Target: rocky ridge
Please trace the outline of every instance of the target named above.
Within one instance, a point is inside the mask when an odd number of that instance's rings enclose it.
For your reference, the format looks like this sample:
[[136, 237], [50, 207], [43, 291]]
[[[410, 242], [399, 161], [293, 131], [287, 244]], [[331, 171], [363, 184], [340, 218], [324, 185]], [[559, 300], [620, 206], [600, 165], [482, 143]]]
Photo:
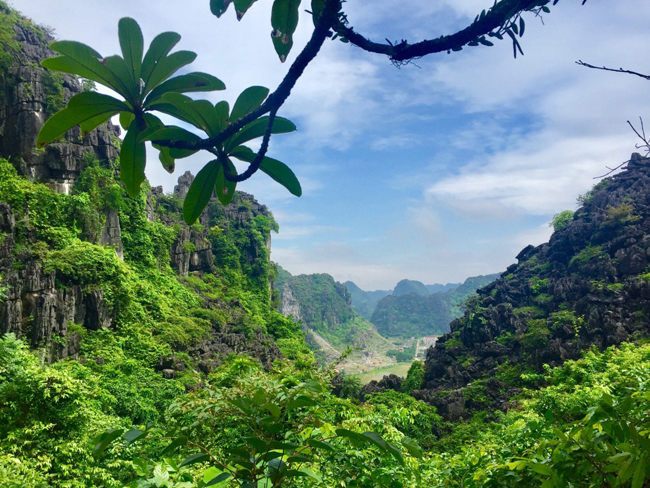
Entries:
[[514, 385], [525, 386], [521, 373], [540, 373], [544, 365], [557, 366], [567, 360], [579, 358], [582, 351], [590, 347], [604, 348], [647, 336], [650, 331], [650, 205], [650, 159], [634, 153], [624, 170], [602, 181], [583, 198], [583, 205], [565, 227], [556, 230], [548, 242], [536, 247], [528, 246], [517, 255], [518, 263], [509, 267], [498, 280], [478, 291], [478, 298], [470, 303], [464, 315], [450, 324], [451, 332], [441, 337], [428, 352], [422, 389], [413, 393], [415, 397], [436, 405], [441, 413], [454, 420], [486, 408], [508, 408], [510, 398], [520, 390]]

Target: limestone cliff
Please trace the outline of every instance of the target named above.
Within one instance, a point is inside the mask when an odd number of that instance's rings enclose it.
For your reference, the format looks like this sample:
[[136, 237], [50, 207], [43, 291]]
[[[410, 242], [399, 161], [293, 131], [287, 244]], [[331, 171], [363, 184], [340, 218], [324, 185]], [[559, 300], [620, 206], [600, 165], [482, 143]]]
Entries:
[[585, 349], [593, 346], [601, 349], [617, 345], [624, 341], [647, 337], [650, 333], [650, 202], [650, 159], [634, 154], [624, 171], [604, 180], [583, 198], [583, 206], [575, 212], [573, 220], [553, 234], [549, 242], [536, 247], [528, 246], [517, 255], [518, 263], [509, 267], [501, 278], [478, 291], [479, 297], [469, 305], [465, 315], [451, 323], [451, 333], [445, 335], [428, 351], [423, 389], [414, 395], [437, 405], [441, 412], [452, 418], [468, 415], [466, 411], [497, 407], [506, 409], [509, 398], [519, 390], [511, 385], [533, 386], [535, 376], [545, 364], [556, 366], [569, 359], [577, 359]]

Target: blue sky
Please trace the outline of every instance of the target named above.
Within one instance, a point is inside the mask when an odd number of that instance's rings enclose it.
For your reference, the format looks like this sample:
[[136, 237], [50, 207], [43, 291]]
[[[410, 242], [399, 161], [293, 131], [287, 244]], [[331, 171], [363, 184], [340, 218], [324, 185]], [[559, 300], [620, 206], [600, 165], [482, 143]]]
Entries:
[[[328, 42], [300, 81], [280, 114], [297, 123], [298, 132], [273, 139], [269, 154], [291, 165], [303, 184], [304, 196], [297, 199], [262, 174], [239, 186], [270, 207], [280, 225], [280, 235], [274, 235], [272, 258], [293, 274], [326, 272], [340, 281], [352, 280], [366, 290], [391, 288], [403, 277], [430, 283], [456, 282], [475, 275], [503, 271], [526, 244], [542, 244], [550, 236], [549, 221], [556, 212], [576, 208], [575, 199], [598, 181], [592, 179], [628, 158], [637, 141], [625, 122], [645, 115], [650, 122], [650, 83], [639, 78], [591, 70], [574, 65], [576, 60], [650, 73], [650, 66], [643, 54], [650, 43], [650, 2], [619, 0], [561, 0], [542, 21], [529, 14], [522, 44], [526, 56], [513, 59], [511, 43], [503, 41], [492, 47], [465, 48], [461, 53], [433, 55], [398, 70], [386, 59], [337, 42]], [[37, 22], [53, 26], [59, 38], [83, 41], [107, 56], [118, 52], [117, 22], [121, 16], [131, 16], [141, 24], [147, 42], [164, 29], [178, 31], [183, 37], [178, 48], [194, 50], [199, 55], [191, 69], [213, 73], [225, 82], [229, 90], [205, 96], [215, 102], [225, 98], [232, 103], [240, 91], [253, 84], [275, 88], [309, 35], [310, 17], [302, 13], [294, 51], [285, 65], [278, 62], [270, 44], [270, 0], [259, 0], [238, 24], [231, 10], [219, 20], [209, 13], [208, 0], [178, 2], [171, 0], [84, 0], [82, 8], [78, 0], [14, 0], [12, 5]], [[493, 0], [349, 0], [344, 6], [353, 27], [373, 39], [414, 40], [448, 34], [469, 22]], [[176, 175], [163, 173], [152, 150], [147, 172], [150, 181], [170, 192], [178, 175], [188, 169], [195, 173], [208, 159], [202, 156], [178, 162]]]

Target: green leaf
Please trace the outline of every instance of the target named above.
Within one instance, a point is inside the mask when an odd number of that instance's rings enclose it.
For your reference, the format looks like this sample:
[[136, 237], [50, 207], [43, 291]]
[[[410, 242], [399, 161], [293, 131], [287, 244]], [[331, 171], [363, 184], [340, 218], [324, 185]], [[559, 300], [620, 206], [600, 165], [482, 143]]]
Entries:
[[183, 209], [183, 214], [185, 222], [190, 225], [194, 223], [208, 203], [213, 194], [217, 180], [218, 175], [221, 168], [221, 163], [217, 160], [213, 160], [204, 166], [199, 172], [193, 181], [184, 202]]
[[124, 430], [120, 428], [116, 429], [109, 429], [104, 432], [98, 436], [95, 440], [96, 444], [93, 449], [93, 456], [96, 457], [100, 456], [108, 446], [124, 432]]
[[131, 112], [121, 112], [119, 116], [119, 121], [122, 128], [126, 131], [130, 125], [133, 120], [135, 119], [135, 115]]
[[159, 160], [161, 164], [166, 171], [171, 174], [175, 171], [175, 158], [171, 155], [171, 151], [169, 148], [160, 146], [156, 144], [153, 144], [153, 147], [159, 150]]
[[245, 89], [239, 96], [234, 104], [230, 118], [233, 123], [256, 109], [262, 104], [269, 94], [269, 89], [261, 86], [252, 86]]
[[634, 488], [640, 488], [644, 485], [646, 470], [646, 458], [641, 458], [638, 463], [633, 475], [631, 487]]
[[224, 83], [216, 77], [205, 73], [198, 72], [194, 72], [172, 78], [162, 83], [149, 93], [144, 105], [147, 106], [154, 101], [161, 97], [164, 93], [171, 92], [181, 93], [196, 92], [204, 92], [222, 90], [226, 88]]
[[215, 111], [219, 125], [219, 130], [221, 131], [225, 129], [229, 124], [229, 105], [227, 101], [220, 101], [215, 106]]
[[156, 36], [152, 41], [143, 59], [141, 71], [141, 77], [146, 85], [154, 69], [160, 61], [166, 57], [176, 44], [180, 41], [181, 37], [180, 35], [174, 32], [165, 32]]
[[313, 20], [314, 26], [316, 26], [321, 13], [323, 11], [325, 3], [325, 0], [312, 0], [311, 3], [312, 18]]
[[150, 75], [146, 81], [143, 93], [147, 93], [166, 80], [182, 67], [193, 62], [196, 58], [196, 53], [188, 51], [178, 51], [163, 58], [154, 66]]
[[197, 142], [201, 140], [199, 136], [180, 127], [174, 126], [164, 126], [142, 134], [139, 140], [142, 141], [156, 141], [169, 140], [191, 142]]
[[127, 441], [126, 445], [128, 446], [137, 441], [147, 436], [148, 433], [146, 431], [142, 431], [136, 428], [134, 428], [124, 433], [122, 437]]
[[144, 170], [146, 165], [146, 150], [144, 142], [138, 142], [139, 131], [137, 120], [133, 120], [122, 143], [120, 154], [120, 172], [121, 178], [125, 185], [128, 194], [133, 198], [137, 196], [139, 192], [141, 184], [145, 178]]
[[343, 437], [357, 441], [366, 444], [372, 441], [368, 437], [356, 432], [351, 431], [347, 429], [336, 429], [336, 434], [341, 437]]
[[[265, 173], [288, 190], [294, 195], [300, 197], [302, 194], [302, 189], [299, 181], [291, 169], [285, 164], [273, 158], [264, 157], [259, 169]], [[243, 161], [251, 163], [255, 158], [255, 153], [249, 148], [245, 146], [238, 146], [229, 154]]]
[[[236, 188], [237, 183], [229, 181], [225, 178], [224, 170], [220, 171], [217, 179], [216, 188], [217, 197], [224, 206], [227, 206], [231, 201], [234, 195]], [[228, 159], [227, 163], [231, 174], [237, 174], [236, 168], [230, 159]]]
[[[258, 119], [245, 126], [240, 131], [224, 142], [224, 147], [227, 152], [244, 143], [263, 136], [268, 125], [269, 117], [265, 116]], [[280, 117], [275, 117], [271, 133], [273, 134], [288, 133], [296, 130], [295, 124], [287, 119]]]
[[366, 433], [361, 434], [369, 440], [369, 441], [378, 447], [382, 450], [387, 450], [387, 444], [385, 440], [378, 434], [373, 432], [364, 432]]
[[330, 451], [334, 451], [335, 450], [333, 446], [327, 442], [314, 440], [315, 439], [308, 439], [307, 444], [313, 447]]
[[143, 51], [143, 38], [141, 29], [135, 20], [131, 18], [126, 17], [119, 19], [118, 26], [118, 35], [122, 53], [125, 63], [130, 68], [133, 81], [139, 88], [142, 63]]
[[80, 128], [82, 132], [82, 137], [84, 137], [91, 132], [100, 125], [107, 121], [111, 119], [114, 114], [112, 113], [105, 113], [107, 114], [102, 114], [95, 117], [79, 124]]
[[529, 465], [531, 470], [539, 474], [541, 474], [547, 476], [553, 476], [554, 472], [552, 468], [544, 464], [532, 462]]
[[299, 408], [316, 406], [319, 404], [312, 399], [308, 397], [301, 395], [294, 400], [288, 403], [286, 407], [286, 411], [289, 412], [295, 410]]
[[292, 36], [295, 31], [298, 24], [299, 8], [301, 0], [274, 0], [272, 11], [271, 23], [274, 30], [278, 31], [282, 34], [286, 34]]
[[161, 99], [175, 106], [178, 111], [177, 117], [203, 130], [212, 137], [220, 132], [220, 120], [217, 116], [215, 108], [208, 100], [194, 100], [184, 95], [177, 93], [166, 93]]
[[407, 450], [411, 456], [422, 459], [423, 454], [422, 449], [416, 441], [408, 437], [403, 437], [401, 441], [402, 444]]
[[284, 63], [286, 60], [293, 46], [293, 39], [287, 35], [273, 35], [275, 31], [272, 34], [272, 40], [274, 48], [281, 62]]
[[174, 451], [179, 447], [186, 445], [188, 440], [187, 436], [180, 436], [172, 441], [160, 454], [160, 457], [162, 457], [169, 453], [171, 453]]
[[232, 0], [210, 0], [210, 8], [212, 13], [219, 18], [227, 10], [229, 6], [232, 2]]
[[222, 482], [230, 478], [231, 474], [227, 472], [222, 472], [222, 473], [211, 479], [212, 480], [207, 481], [205, 486], [212, 486]]
[[318, 474], [311, 470], [307, 468], [302, 468], [299, 472], [306, 476], [310, 477], [314, 479], [320, 483], [322, 482], [322, 477]]
[[133, 460], [133, 465], [134, 463], [136, 473], [140, 476], [148, 476], [149, 472], [149, 464], [146, 459], [138, 457], [134, 457]]
[[272, 403], [266, 403], [260, 407], [270, 412], [274, 417], [279, 418], [281, 414], [281, 408], [276, 405]]
[[284, 62], [293, 44], [293, 35], [296, 29], [298, 23], [300, 0], [274, 0], [272, 11], [271, 23], [273, 28], [272, 35], [274, 47], [281, 61]]
[[197, 453], [187, 457], [185, 460], [183, 460], [179, 466], [179, 468], [202, 462], [208, 461], [211, 459], [209, 455], [205, 453]]
[[97, 120], [100, 115], [112, 116], [122, 111], [128, 111], [129, 107], [122, 102], [112, 97], [94, 92], [84, 92], [74, 96], [69, 102], [67, 108], [58, 112], [48, 119], [39, 133], [37, 140], [37, 144], [40, 148], [62, 136], [70, 129], [80, 124], [90, 123], [91, 119]]
[[131, 68], [126, 63], [120, 56], [114, 55], [115, 56], [110, 56], [104, 59], [103, 63], [110, 71], [114, 73], [117, 78], [124, 81], [127, 92], [122, 94], [128, 102], [135, 106], [139, 98], [139, 82], [135, 83], [131, 78], [132, 78]]
[[111, 88], [126, 98], [129, 92], [127, 85], [130, 80], [121, 80], [100, 61], [101, 55], [96, 51], [85, 44], [74, 41], [58, 41], [50, 45], [51, 49], [63, 55], [61, 56], [46, 59], [41, 62], [41, 66], [51, 69], [74, 74], [102, 84]]
[[236, 12], [237, 20], [240, 21], [243, 17], [252, 4], [258, 0], [233, 0]]

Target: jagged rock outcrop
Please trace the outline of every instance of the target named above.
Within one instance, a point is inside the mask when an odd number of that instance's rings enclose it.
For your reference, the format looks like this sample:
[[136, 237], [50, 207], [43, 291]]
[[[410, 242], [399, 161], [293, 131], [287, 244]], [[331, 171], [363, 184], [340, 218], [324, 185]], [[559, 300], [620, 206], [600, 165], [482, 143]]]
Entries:
[[78, 127], [68, 132], [64, 138], [65, 142], [58, 142], [49, 145], [42, 151], [36, 149], [37, 136], [46, 119], [63, 106], [63, 102], [83, 90], [79, 81], [72, 76], [50, 72], [39, 65], [42, 60], [56, 54], [47, 47], [53, 39], [45, 32], [28, 24], [17, 23], [14, 28], [20, 49], [15, 53], [13, 63], [6, 71], [0, 95], [0, 157], [10, 159], [20, 173], [34, 180], [46, 183], [60, 192], [69, 193], [76, 179], [85, 166], [86, 155], [90, 154], [102, 161], [114, 160], [119, 154], [114, 140], [120, 133], [118, 128], [107, 122], [82, 138]]
[[46, 352], [44, 359], [50, 361], [70, 356], [76, 357], [79, 351], [79, 333], [68, 330], [73, 323], [93, 330], [110, 327], [112, 323], [112, 316], [106, 304], [101, 290], [84, 290], [79, 286], [57, 287], [55, 283], [55, 272], [44, 272], [40, 259], [27, 251], [15, 251], [15, 219], [10, 205], [0, 201], [0, 236], [4, 236], [0, 250], [0, 273], [3, 285], [7, 287], [5, 292], [6, 298], [0, 302], [0, 334], [13, 333], [18, 337], [27, 336], [33, 347], [44, 347]]
[[380, 381], [374, 380], [363, 386], [358, 397], [362, 400], [368, 395], [385, 392], [387, 390], [393, 390], [397, 392], [401, 391], [402, 378], [394, 374], [384, 376]]
[[[427, 353], [423, 390], [414, 392], [415, 396], [436, 405], [451, 418], [459, 418], [469, 411], [487, 408], [507, 408], [509, 398], [518, 391], [517, 382], [522, 372], [541, 372], [543, 364], [556, 366], [569, 359], [578, 359], [584, 349], [594, 346], [600, 349], [650, 335], [650, 184], [650, 159], [635, 154], [622, 172], [604, 180], [584, 197], [582, 206], [566, 226], [557, 230], [546, 244], [526, 247], [517, 257], [518, 263], [509, 267], [500, 279], [478, 291], [479, 298], [470, 304], [464, 316], [450, 323], [451, 333], [444, 336]], [[508, 374], [513, 379], [504, 382]]]

